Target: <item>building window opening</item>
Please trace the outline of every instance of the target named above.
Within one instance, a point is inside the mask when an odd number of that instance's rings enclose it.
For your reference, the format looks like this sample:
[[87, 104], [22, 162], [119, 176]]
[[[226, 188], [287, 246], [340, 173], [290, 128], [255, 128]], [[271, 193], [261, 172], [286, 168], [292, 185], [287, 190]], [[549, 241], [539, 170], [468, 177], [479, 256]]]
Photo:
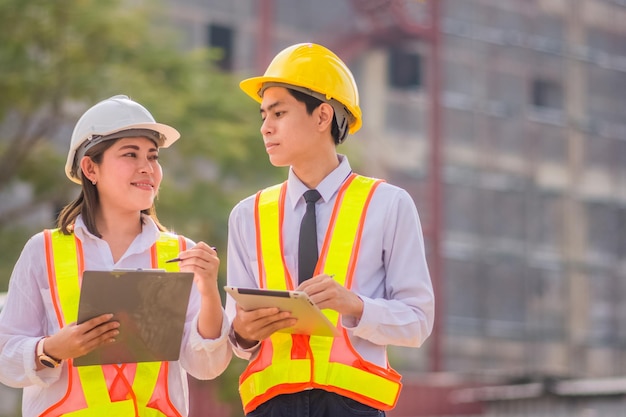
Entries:
[[416, 89], [422, 87], [422, 69], [421, 56], [415, 52], [411, 52], [398, 48], [391, 48], [389, 52], [388, 67], [388, 83], [392, 88], [401, 89]]
[[215, 63], [217, 67], [225, 71], [232, 71], [233, 67], [233, 30], [229, 27], [221, 25], [211, 24], [208, 27], [208, 44], [211, 49], [216, 49], [219, 51], [219, 55], [216, 60]]
[[532, 86], [532, 103], [533, 107], [562, 110], [563, 106], [563, 93], [561, 85], [557, 82], [543, 79], [534, 79]]

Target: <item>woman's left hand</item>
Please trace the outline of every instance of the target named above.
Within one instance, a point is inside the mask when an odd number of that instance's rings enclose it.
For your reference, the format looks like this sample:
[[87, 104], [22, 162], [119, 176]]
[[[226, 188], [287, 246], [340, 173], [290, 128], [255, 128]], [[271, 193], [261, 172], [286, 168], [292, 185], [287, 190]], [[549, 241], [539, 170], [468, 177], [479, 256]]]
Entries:
[[213, 291], [217, 290], [218, 273], [220, 262], [216, 249], [203, 242], [199, 242], [192, 248], [179, 253], [180, 260], [179, 266], [181, 272], [193, 272], [195, 282], [199, 292], [203, 296], [208, 296]]

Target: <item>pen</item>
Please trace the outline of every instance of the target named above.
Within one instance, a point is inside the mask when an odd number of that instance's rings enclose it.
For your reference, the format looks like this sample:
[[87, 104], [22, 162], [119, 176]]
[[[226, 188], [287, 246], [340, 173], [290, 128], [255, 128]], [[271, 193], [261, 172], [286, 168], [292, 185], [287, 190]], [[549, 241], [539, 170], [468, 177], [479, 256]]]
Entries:
[[[182, 259], [178, 257], [165, 261], [165, 263], [169, 263], [178, 262], [182, 261]], [[212, 247], [210, 248], [217, 252], [217, 248], [216, 247]]]
[[179, 262], [183, 259], [176, 257], [178, 258], [174, 258], [166, 261], [164, 262], [167, 263]]

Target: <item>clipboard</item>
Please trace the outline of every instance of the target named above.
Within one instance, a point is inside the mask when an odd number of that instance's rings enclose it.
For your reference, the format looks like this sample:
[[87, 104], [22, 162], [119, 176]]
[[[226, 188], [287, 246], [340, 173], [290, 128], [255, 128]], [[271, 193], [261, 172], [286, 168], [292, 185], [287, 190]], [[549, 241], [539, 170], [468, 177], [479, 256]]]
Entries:
[[238, 304], [246, 310], [252, 310], [260, 308], [277, 307], [282, 311], [290, 311], [294, 317], [298, 319], [295, 326], [279, 330], [278, 332], [332, 337], [339, 335], [339, 331], [330, 321], [317, 306], [313, 303], [305, 292], [301, 291], [276, 290], [253, 288], [245, 288], [229, 286], [224, 286], [225, 291], [233, 297]]
[[106, 313], [114, 314], [112, 319], [120, 322], [119, 333], [114, 343], [104, 345], [83, 356], [73, 359], [73, 366], [81, 366], [159, 361], [176, 361], [179, 357], [185, 321], [193, 280], [193, 272], [166, 272], [162, 270], [115, 270], [113, 271], [84, 271], [81, 285], [77, 324]]

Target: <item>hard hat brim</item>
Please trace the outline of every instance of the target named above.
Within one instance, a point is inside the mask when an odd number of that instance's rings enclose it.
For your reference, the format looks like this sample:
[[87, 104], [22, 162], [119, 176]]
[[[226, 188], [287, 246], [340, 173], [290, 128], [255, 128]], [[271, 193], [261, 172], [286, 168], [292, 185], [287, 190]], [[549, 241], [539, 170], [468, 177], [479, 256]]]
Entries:
[[[260, 93], [265, 83], [276, 83], [285, 84], [286, 86], [293, 85], [308, 88], [323, 95], [325, 93], [312, 88], [308, 85], [299, 85], [295, 84], [291, 81], [278, 77], [272, 77], [260, 76], [258, 77], [254, 77], [242, 80], [239, 84], [242, 91], [259, 103], [263, 102]], [[353, 123], [349, 126], [349, 132], [352, 134], [359, 130], [362, 124], [361, 117], [361, 113], [352, 115], [356, 117]], [[349, 108], [348, 110], [353, 111], [358, 109]]]
[[262, 100], [262, 96], [259, 94], [262, 88], [264, 83], [273, 82], [285, 84], [291, 84], [285, 80], [281, 78], [273, 77], [266, 77], [262, 76], [260, 77], [254, 77], [246, 79], [240, 82], [239, 86], [245, 93], [256, 101], [260, 103]]
[[[180, 134], [179, 131], [172, 127], [161, 123], [154, 122], [152, 123], [140, 123], [126, 126], [122, 129], [117, 129], [107, 132], [99, 133], [99, 136], [106, 136], [115, 134], [115, 133], [133, 129], [142, 129], [151, 130], [159, 133], [164, 139], [162, 143], [157, 143], [158, 148], [166, 148], [170, 146], [180, 138]], [[72, 175], [72, 171], [76, 149], [83, 143], [81, 143], [72, 150], [66, 162], [65, 169], [66, 176], [72, 181], [78, 184], [81, 184], [81, 180], [75, 176]]]

